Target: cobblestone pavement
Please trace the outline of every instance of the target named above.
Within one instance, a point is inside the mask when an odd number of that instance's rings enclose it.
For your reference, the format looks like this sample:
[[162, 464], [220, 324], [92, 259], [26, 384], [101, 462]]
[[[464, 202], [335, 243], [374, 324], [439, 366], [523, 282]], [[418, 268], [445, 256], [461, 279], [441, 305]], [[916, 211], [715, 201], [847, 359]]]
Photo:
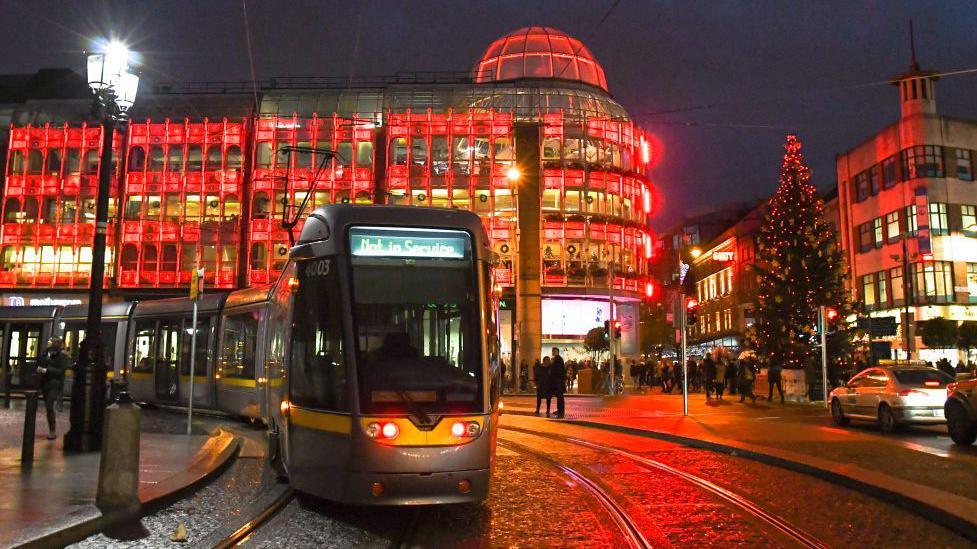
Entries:
[[[736, 395], [720, 401], [706, 401], [703, 393], [690, 394], [690, 417], [683, 417], [681, 394], [664, 395], [656, 391], [646, 395], [610, 399], [581, 397], [567, 399], [567, 418], [593, 420], [620, 426], [656, 430], [698, 438], [705, 437], [725, 439], [801, 453], [843, 464], [854, 464], [908, 481], [923, 484], [971, 499], [977, 499], [977, 446], [966, 447], [952, 444], [944, 426], [909, 426], [894, 435], [883, 435], [874, 424], [855, 422], [844, 428], [833, 425], [828, 412], [820, 406], [771, 404], [760, 401], [756, 404], [740, 404]], [[507, 410], [519, 413], [532, 413], [536, 399], [519, 396], [504, 397]]]
[[[420, 508], [386, 508], [346, 506], [306, 497], [297, 498], [247, 540], [244, 546], [259, 548], [350, 547], [396, 547], [408, 536], [409, 545], [427, 547], [620, 547], [625, 540], [600, 503], [572, 479], [547, 462], [514, 446], [499, 447], [489, 500], [481, 505], [440, 506]], [[623, 449], [701, 476], [744, 497], [830, 546], [917, 547], [963, 547], [972, 545], [955, 534], [896, 507], [808, 476], [744, 459], [689, 448], [662, 441], [523, 416], [504, 415], [503, 425], [575, 437]], [[502, 429], [499, 438], [545, 454], [599, 482], [626, 511], [655, 546], [694, 547], [744, 546], [791, 547], [792, 542], [764, 523], [706, 491], [668, 473], [648, 469], [623, 456], [529, 434]], [[219, 527], [233, 522], [274, 480], [261, 458], [260, 430], [231, 423], [246, 439], [242, 456], [216, 480], [188, 498], [141, 520], [142, 530], [95, 535], [75, 547], [189, 547]], [[189, 544], [171, 543], [169, 536], [180, 520], [187, 525]], [[202, 419], [200, 429], [208, 429], [221, 421]]]
[[[226, 471], [192, 495], [143, 518], [139, 523], [111, 532], [98, 534], [72, 546], [80, 549], [110, 547], [131, 548], [149, 548], [190, 545], [241, 516], [247, 506], [260, 494], [276, 482], [274, 475], [266, 465], [260, 442], [264, 430], [208, 416], [195, 416], [193, 429], [206, 432], [220, 426], [230, 429], [243, 440], [242, 448], [237, 458]], [[149, 428], [164, 432], [186, 429], [185, 417], [164, 411], [151, 411], [147, 416]], [[187, 543], [173, 543], [169, 538], [182, 521], [188, 532]]]
[[[704, 478], [748, 499], [830, 546], [919, 547], [965, 547], [973, 544], [941, 526], [930, 523], [903, 509], [809, 476], [748, 460], [680, 446], [666, 442], [528, 417], [504, 416], [503, 424], [575, 437], [639, 454]], [[503, 438], [519, 436], [541, 450], [558, 455], [561, 460], [597, 474], [623, 498], [630, 500], [630, 509], [645, 510], [645, 518], [666, 533], [669, 541], [676, 546], [780, 545], [787, 543], [745, 514], [736, 511], [669, 475], [649, 473], [616, 456], [548, 439], [501, 430]], [[640, 510], [633, 515], [638, 520]]]

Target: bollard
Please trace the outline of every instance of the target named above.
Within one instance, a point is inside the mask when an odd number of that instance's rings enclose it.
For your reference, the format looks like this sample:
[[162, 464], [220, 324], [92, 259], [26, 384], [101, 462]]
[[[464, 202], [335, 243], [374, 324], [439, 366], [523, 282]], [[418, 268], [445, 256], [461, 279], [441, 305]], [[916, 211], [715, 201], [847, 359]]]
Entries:
[[132, 400], [124, 389], [119, 394], [117, 400], [105, 410], [96, 504], [101, 508], [114, 508], [138, 505], [139, 463], [139, 447], [141, 416], [141, 409]]
[[34, 456], [34, 443], [36, 427], [36, 419], [38, 404], [38, 394], [36, 390], [28, 390], [24, 391], [25, 399], [25, 413], [23, 435], [21, 457], [22, 465], [28, 465], [32, 463]]

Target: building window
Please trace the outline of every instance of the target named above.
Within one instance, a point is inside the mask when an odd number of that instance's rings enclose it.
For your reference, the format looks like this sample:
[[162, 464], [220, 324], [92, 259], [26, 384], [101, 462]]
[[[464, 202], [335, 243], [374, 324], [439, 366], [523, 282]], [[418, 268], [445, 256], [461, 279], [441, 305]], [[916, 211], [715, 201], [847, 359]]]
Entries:
[[977, 263], [967, 263], [967, 273], [966, 277], [969, 296], [969, 302], [973, 303], [977, 303]]
[[973, 181], [974, 176], [973, 172], [972, 151], [964, 149], [956, 149], [955, 156], [956, 154], [957, 178], [966, 181]]
[[944, 177], [944, 170], [942, 154], [942, 147], [926, 145], [928, 146], [917, 146], [905, 149], [902, 153], [903, 165], [903, 179], [906, 180], [925, 177]]
[[947, 204], [933, 202], [929, 204], [929, 222], [931, 235], [936, 236], [949, 234], [949, 230], [947, 212]]
[[954, 300], [952, 262], [935, 261], [933, 262], [917, 263], [913, 265], [914, 284], [914, 293], [919, 303], [946, 303]]
[[871, 193], [873, 196], [878, 194], [880, 190], [881, 180], [881, 170], [880, 165], [875, 165], [868, 170], [869, 176]]
[[877, 273], [878, 281], [878, 302], [880, 306], [884, 306], [888, 304], [889, 297], [888, 294], [888, 286], [886, 276], [886, 271], [881, 271]]
[[872, 231], [872, 223], [864, 223], [859, 226], [859, 234], [860, 252], [863, 253], [869, 251], [874, 247]]
[[887, 242], [891, 243], [898, 241], [901, 233], [899, 225], [899, 211], [897, 210], [886, 215], [885, 220]]
[[903, 271], [902, 267], [897, 267], [889, 270], [889, 286], [891, 289], [892, 299], [894, 304], [901, 302], [904, 298], [904, 290]]
[[915, 204], [905, 207], [906, 222], [907, 232], [908, 236], [915, 236], [918, 230], [917, 217], [917, 206]]
[[866, 307], [872, 307], [876, 304], [875, 287], [875, 273], [861, 276], [862, 301]]
[[977, 236], [977, 208], [973, 205], [961, 205], [962, 232], [967, 236], [971, 236], [972, 237]]
[[893, 155], [886, 159], [881, 164], [881, 168], [883, 180], [883, 188], [886, 189], [890, 188], [897, 182], [896, 161], [896, 157]]
[[884, 242], [883, 223], [883, 219], [880, 217], [874, 219], [872, 223], [873, 229], [873, 243], [875, 248], [881, 248]]
[[868, 171], [859, 172], [855, 177], [855, 183], [857, 195], [855, 200], [858, 202], [865, 200], [870, 196], [871, 191], [868, 174]]

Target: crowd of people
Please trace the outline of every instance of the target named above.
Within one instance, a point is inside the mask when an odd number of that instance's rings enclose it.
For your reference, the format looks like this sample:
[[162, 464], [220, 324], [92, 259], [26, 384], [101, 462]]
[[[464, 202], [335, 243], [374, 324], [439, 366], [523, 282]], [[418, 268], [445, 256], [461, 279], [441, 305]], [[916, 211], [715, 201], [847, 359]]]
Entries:
[[[739, 401], [744, 403], [747, 398], [754, 402], [758, 399], [754, 392], [754, 387], [759, 370], [759, 365], [755, 358], [749, 355], [735, 359], [730, 351], [722, 347], [717, 347], [700, 358], [689, 357], [684, 371], [680, 362], [665, 358], [652, 361], [642, 361], [632, 365], [631, 374], [635, 386], [640, 390], [644, 388], [660, 387], [663, 393], [682, 392], [686, 386], [690, 393], [704, 392], [708, 400], [723, 400], [724, 395], [731, 396], [739, 396]], [[768, 369], [768, 400], [772, 399], [776, 390], [781, 402], [785, 401], [780, 367], [775, 366]], [[689, 372], [687, 384], [683, 378], [685, 371]]]

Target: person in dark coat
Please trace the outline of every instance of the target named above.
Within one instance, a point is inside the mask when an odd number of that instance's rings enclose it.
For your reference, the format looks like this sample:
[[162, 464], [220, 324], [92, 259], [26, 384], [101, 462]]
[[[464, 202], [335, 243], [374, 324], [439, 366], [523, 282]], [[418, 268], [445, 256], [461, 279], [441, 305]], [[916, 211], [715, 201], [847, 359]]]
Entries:
[[782, 368], [779, 364], [771, 363], [768, 368], [768, 394], [767, 401], [772, 402], [774, 387], [776, 387], [780, 397], [781, 403], [784, 403], [784, 393], [782, 383]]
[[711, 394], [714, 384], [714, 380], [716, 376], [716, 365], [711, 353], [706, 352], [702, 362], [702, 370], [701, 374], [704, 383], [707, 400], [711, 400]]
[[740, 393], [740, 403], [744, 402], [746, 398], [750, 398], [755, 404], [756, 398], [754, 395], [753, 388], [756, 376], [756, 372], [754, 368], [752, 359], [747, 359], [740, 361], [740, 366], [738, 374]]
[[545, 399], [547, 403], [547, 417], [549, 414], [549, 368], [549, 363], [545, 360], [542, 362], [538, 359], [534, 362], [533, 371], [536, 387], [536, 407], [535, 414], [539, 416], [541, 402]]
[[566, 376], [566, 367], [557, 347], [552, 347], [552, 360], [550, 368], [550, 393], [555, 397], [557, 402], [556, 417], [562, 419], [565, 414], [564, 387], [563, 382]]
[[57, 406], [62, 397], [65, 372], [71, 366], [69, 357], [64, 351], [64, 342], [59, 338], [51, 338], [47, 347], [39, 362], [37, 372], [40, 376], [40, 387], [44, 400], [49, 431], [47, 436], [47, 440], [54, 440], [56, 436], [56, 426]]

